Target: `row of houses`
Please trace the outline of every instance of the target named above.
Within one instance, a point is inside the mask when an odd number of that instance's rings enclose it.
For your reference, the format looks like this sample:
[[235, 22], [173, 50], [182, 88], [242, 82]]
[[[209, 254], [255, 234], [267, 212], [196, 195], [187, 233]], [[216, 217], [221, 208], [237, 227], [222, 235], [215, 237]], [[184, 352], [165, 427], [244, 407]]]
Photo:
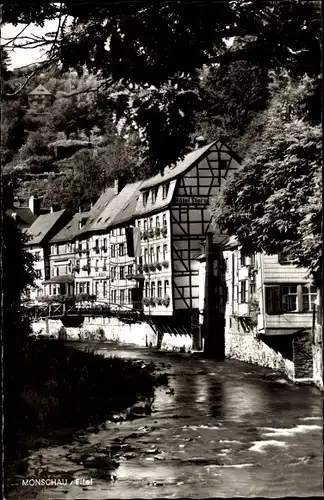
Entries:
[[[88, 212], [71, 214], [66, 209], [40, 215], [27, 230], [29, 237], [28, 248], [33, 253], [37, 277], [36, 288], [30, 292], [30, 300], [41, 302], [44, 296], [89, 294], [95, 296], [95, 300], [107, 303], [111, 307], [140, 310], [163, 329], [170, 330], [172, 326], [193, 335], [193, 344], [203, 333], [205, 306], [205, 252], [206, 234], [211, 231], [210, 201], [218, 193], [225, 179], [239, 167], [240, 159], [224, 142], [216, 141], [193, 150], [174, 166], [166, 168], [164, 172], [144, 181], [140, 181], [123, 186], [116, 181], [114, 187], [107, 188]], [[236, 240], [214, 231], [214, 286], [213, 301], [219, 317], [223, 318], [224, 335], [248, 335], [252, 338], [283, 339], [291, 338], [300, 331], [309, 336], [312, 328], [316, 290], [307, 276], [306, 270], [298, 268], [284, 255], [243, 255]]]

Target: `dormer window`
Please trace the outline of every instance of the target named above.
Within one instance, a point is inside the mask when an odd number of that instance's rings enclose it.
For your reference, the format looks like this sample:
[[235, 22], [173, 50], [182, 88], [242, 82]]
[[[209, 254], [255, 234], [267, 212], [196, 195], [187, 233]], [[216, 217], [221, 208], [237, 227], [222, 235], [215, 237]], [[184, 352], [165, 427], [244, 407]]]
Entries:
[[162, 196], [164, 200], [167, 197], [169, 188], [169, 183], [167, 183], [163, 185], [162, 188]]
[[153, 190], [152, 188], [152, 203], [154, 204], [156, 201], [158, 190], [158, 188], [154, 188]]
[[146, 206], [147, 202], [148, 202], [149, 192], [150, 191], [147, 191], [143, 193], [143, 205]]

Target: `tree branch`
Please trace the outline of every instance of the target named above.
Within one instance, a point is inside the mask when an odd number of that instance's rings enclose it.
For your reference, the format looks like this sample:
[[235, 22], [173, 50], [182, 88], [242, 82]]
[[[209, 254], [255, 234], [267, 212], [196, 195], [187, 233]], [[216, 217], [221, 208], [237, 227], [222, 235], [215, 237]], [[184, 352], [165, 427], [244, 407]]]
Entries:
[[32, 71], [32, 73], [28, 76], [23, 84], [14, 92], [5, 94], [6, 97], [12, 97], [17, 95], [25, 88], [28, 83], [36, 74], [45, 69], [58, 62], [59, 61], [52, 60], [51, 61], [47, 61], [40, 65], [39, 67]]
[[87, 93], [98, 92], [102, 87], [111, 86], [114, 82], [113, 78], [112, 80], [104, 81], [97, 87], [95, 88], [88, 88], [81, 90], [80, 90], [66, 94], [62, 93], [59, 93], [59, 96], [64, 98], [68, 98], [85, 93]]
[[9, 40], [8, 42], [2, 45], [2, 47], [6, 47], [8, 45], [13, 42], [20, 37], [21, 34], [29, 27], [31, 23], [29, 23], [13, 38], [4, 38], [2, 39]]

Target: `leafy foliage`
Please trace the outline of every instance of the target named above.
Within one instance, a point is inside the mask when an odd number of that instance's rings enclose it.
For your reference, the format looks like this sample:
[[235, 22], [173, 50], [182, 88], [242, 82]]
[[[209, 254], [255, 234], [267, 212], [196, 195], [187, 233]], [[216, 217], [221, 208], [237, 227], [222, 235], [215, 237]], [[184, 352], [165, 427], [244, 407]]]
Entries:
[[[62, 21], [56, 34], [45, 39], [44, 46], [49, 47], [48, 56], [54, 61], [61, 61], [64, 72], [74, 68], [81, 76], [85, 68], [105, 83], [108, 90], [107, 101], [116, 107], [117, 115], [126, 117], [129, 126], [141, 130], [144, 157], [155, 170], [174, 162], [186, 152], [190, 145], [190, 135], [195, 129], [195, 116], [201, 105], [199, 76], [202, 69], [217, 64], [226, 64], [241, 60], [265, 69], [285, 67], [296, 74], [316, 75], [320, 73], [321, 52], [320, 47], [320, 24], [319, 2], [302, 0], [280, 1], [267, 0], [261, 3], [257, 0], [227, 0], [223, 2], [165, 2], [153, 4], [130, 3], [90, 4], [61, 3], [45, 6], [36, 13], [32, 6], [3, 6], [3, 22], [24, 22], [31, 19], [38, 24], [57, 15]], [[233, 36], [237, 40], [230, 49], [224, 42]]]
[[312, 80], [306, 77], [300, 78], [294, 81], [284, 71], [279, 78], [275, 78], [272, 90], [273, 96], [269, 107], [263, 114], [264, 123], [262, 135], [250, 148], [238, 172], [226, 184], [219, 199], [214, 201], [213, 214], [215, 224], [230, 234], [237, 236], [245, 251], [264, 251], [271, 254], [281, 251], [289, 253], [299, 266], [306, 266], [311, 272], [316, 282], [319, 280], [321, 237], [321, 209], [319, 171], [322, 159], [321, 151], [322, 147], [321, 127], [308, 122], [304, 118], [303, 102], [306, 94], [311, 92]]

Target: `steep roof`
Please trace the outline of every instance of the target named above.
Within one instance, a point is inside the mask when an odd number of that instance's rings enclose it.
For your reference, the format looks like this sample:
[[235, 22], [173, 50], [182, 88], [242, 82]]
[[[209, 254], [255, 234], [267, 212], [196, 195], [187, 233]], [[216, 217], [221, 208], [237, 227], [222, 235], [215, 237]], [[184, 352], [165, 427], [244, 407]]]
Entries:
[[34, 90], [29, 93], [29, 95], [52, 95], [52, 93], [47, 90], [42, 84], [39, 84]]
[[141, 191], [158, 185], [167, 181], [169, 181], [177, 177], [182, 174], [204, 155], [215, 143], [217, 141], [213, 141], [213, 142], [205, 146], [195, 150], [189, 153], [185, 156], [183, 160], [179, 161], [174, 167], [166, 167], [164, 170], [163, 175], [160, 173], [149, 179], [144, 182], [141, 187]]
[[116, 215], [111, 221], [110, 226], [113, 226], [118, 225], [124, 222], [129, 220], [135, 215], [137, 206], [138, 200], [140, 196], [140, 187], [143, 181], [138, 183], [139, 184], [131, 196], [128, 200], [128, 201], [123, 207]]
[[53, 227], [56, 222], [58, 221], [65, 211], [64, 209], [59, 211], [39, 216], [35, 221], [28, 229], [26, 233], [32, 237], [27, 243], [27, 245], [31, 245], [40, 244], [42, 241]]
[[70, 221], [51, 239], [49, 243], [65, 242], [72, 241], [73, 239], [79, 231], [79, 221], [89, 217], [90, 212], [85, 212], [81, 213], [76, 213]]
[[107, 188], [101, 195], [89, 212], [87, 212], [87, 216], [88, 220], [84, 226], [76, 233], [76, 236], [81, 236], [86, 233], [92, 230], [92, 226], [96, 219], [100, 218], [100, 214], [106, 209], [115, 196], [114, 192], [114, 188]]
[[12, 215], [14, 212], [16, 215], [16, 219], [18, 223], [23, 223], [24, 225], [31, 226], [36, 219], [37, 219], [37, 215], [36, 215], [27, 207], [17, 207], [19, 208], [15, 208], [7, 210], [8, 215]]
[[122, 217], [124, 221], [125, 220], [131, 218], [132, 214], [130, 210], [130, 203], [134, 196], [142, 183], [142, 180], [134, 183], [126, 185], [117, 196], [115, 196], [104, 210], [96, 219], [91, 226], [90, 230], [91, 232], [104, 230], [109, 227], [113, 225], [117, 224], [118, 215], [123, 215], [120, 213], [127, 210], [128, 217]]

